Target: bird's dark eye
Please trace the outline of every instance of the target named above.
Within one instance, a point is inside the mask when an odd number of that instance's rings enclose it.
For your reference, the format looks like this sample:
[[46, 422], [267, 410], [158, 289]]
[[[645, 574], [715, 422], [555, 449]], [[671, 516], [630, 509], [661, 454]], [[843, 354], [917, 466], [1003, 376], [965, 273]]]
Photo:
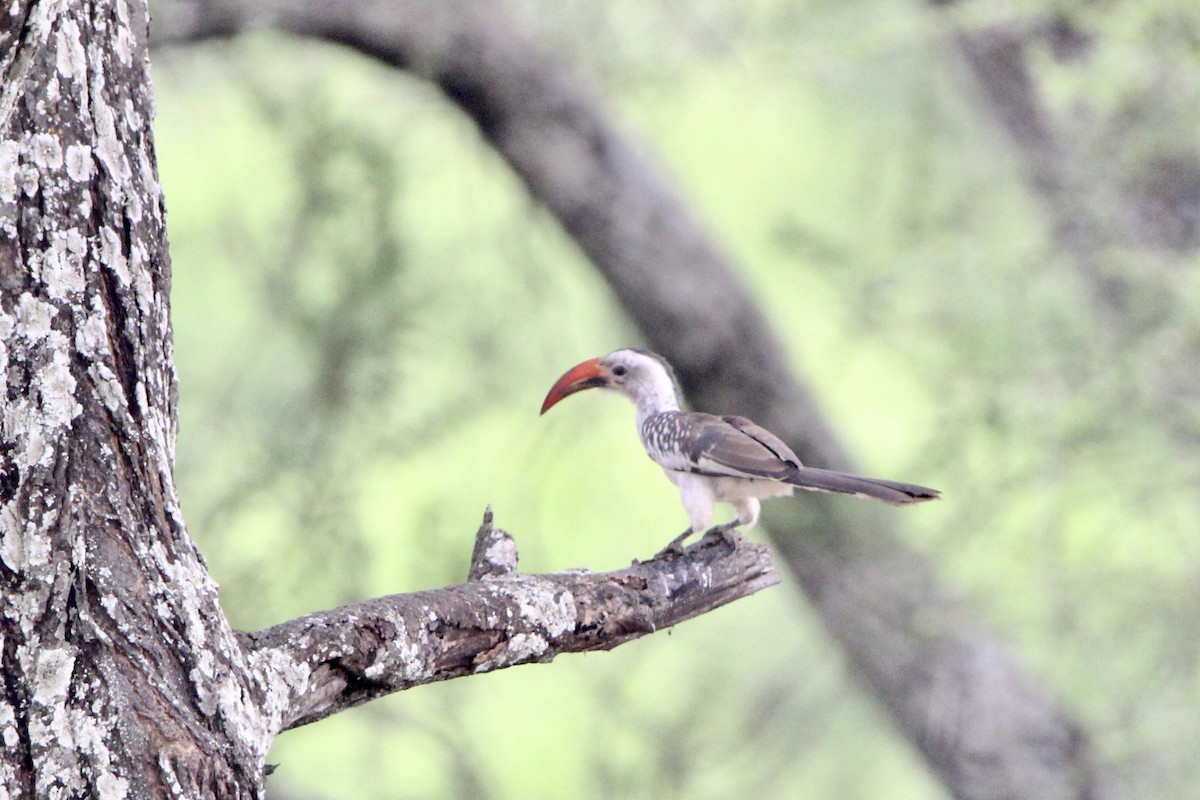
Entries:
[[617, 364], [619, 365], [614, 366], [612, 370], [613, 375], [619, 377], [623, 376], [627, 373], [628, 367], [622, 364]]

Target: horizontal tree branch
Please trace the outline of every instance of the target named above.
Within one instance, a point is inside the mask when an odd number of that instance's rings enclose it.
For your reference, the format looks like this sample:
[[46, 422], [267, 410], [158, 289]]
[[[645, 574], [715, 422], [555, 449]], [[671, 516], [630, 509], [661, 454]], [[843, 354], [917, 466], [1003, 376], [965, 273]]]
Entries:
[[516, 549], [509, 534], [493, 527], [490, 508], [477, 535], [469, 582], [436, 590], [393, 595], [301, 617], [259, 632], [242, 634], [248, 662], [258, 670], [259, 683], [267, 690], [267, 713], [281, 730], [300, 726], [387, 694], [425, 684], [525, 663], [548, 662], [560, 654], [608, 649], [691, 618], [778, 583], [769, 548], [737, 538], [732, 546], [717, 537], [705, 537], [677, 558], [657, 559], [612, 572], [595, 574], [583, 570], [534, 575], [516, 573]]

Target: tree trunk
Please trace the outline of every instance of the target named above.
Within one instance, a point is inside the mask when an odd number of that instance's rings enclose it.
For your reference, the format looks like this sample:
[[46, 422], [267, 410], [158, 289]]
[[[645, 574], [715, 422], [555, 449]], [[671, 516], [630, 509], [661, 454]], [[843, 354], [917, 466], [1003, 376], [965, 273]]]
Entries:
[[500, 547], [481, 547], [468, 585], [390, 597], [288, 622], [258, 634], [236, 634], [218, 606], [217, 591], [183, 525], [173, 480], [176, 411], [169, 308], [170, 268], [153, 143], [146, 7], [136, 0], [106, 4], [17, 2], [8, 4], [0, 41], [0, 417], [0, 767], [0, 798], [262, 797], [265, 755], [277, 732], [409, 686], [582, 651], [610, 648], [778, 582], [765, 548], [700, 543], [679, 560], [638, 565], [612, 574], [516, 575], [512, 542], [486, 524], [479, 537]]
[[10, 3], [4, 38], [0, 169], [0, 384], [5, 388], [0, 563], [3, 756], [0, 779], [8, 797], [145, 796], [259, 796], [267, 744], [260, 689], [251, 681], [237, 640], [218, 607], [216, 589], [182, 524], [173, 479], [176, 380], [172, 362], [169, 314], [170, 275], [162, 197], [156, 173], [144, 4]]

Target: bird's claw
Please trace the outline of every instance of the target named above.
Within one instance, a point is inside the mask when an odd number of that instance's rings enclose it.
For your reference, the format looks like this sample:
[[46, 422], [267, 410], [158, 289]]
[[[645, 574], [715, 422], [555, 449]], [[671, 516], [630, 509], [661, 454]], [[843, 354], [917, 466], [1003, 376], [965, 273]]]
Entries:
[[738, 519], [730, 522], [715, 526], [706, 531], [702, 541], [712, 537], [719, 538], [723, 543], [732, 547], [736, 547], [737, 543], [737, 530], [740, 526]]
[[672, 559], [682, 557], [684, 554], [683, 542], [694, 533], [690, 528], [677, 536], [655, 555], [653, 559]]
[[[735, 520], [728, 523], [714, 526], [708, 529], [701, 538], [701, 542], [717, 538], [723, 543], [731, 547], [737, 547], [737, 530], [740, 526], [739, 521]], [[672, 559], [682, 557], [685, 551], [682, 543], [693, 534], [692, 530], [688, 529], [676, 537], [654, 556], [654, 559]]]

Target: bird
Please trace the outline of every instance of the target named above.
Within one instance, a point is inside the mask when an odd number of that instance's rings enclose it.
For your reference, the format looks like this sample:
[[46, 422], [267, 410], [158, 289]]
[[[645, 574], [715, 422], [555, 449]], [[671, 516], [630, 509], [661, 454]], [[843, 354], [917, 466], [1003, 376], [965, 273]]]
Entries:
[[717, 501], [733, 505], [736, 518], [707, 531], [728, 540], [735, 529], [753, 527], [758, 521], [763, 499], [789, 495], [796, 489], [857, 495], [895, 505], [908, 505], [938, 498], [941, 492], [923, 486], [805, 466], [784, 441], [746, 417], [685, 411], [680, 384], [665, 357], [641, 348], [624, 348], [581, 362], [564, 373], [551, 387], [541, 407], [542, 416], [565, 397], [593, 388], [614, 391], [632, 400], [636, 407], [637, 432], [644, 449], [677, 488], [691, 524], [657, 555], [680, 554], [685, 540], [709, 527]]

